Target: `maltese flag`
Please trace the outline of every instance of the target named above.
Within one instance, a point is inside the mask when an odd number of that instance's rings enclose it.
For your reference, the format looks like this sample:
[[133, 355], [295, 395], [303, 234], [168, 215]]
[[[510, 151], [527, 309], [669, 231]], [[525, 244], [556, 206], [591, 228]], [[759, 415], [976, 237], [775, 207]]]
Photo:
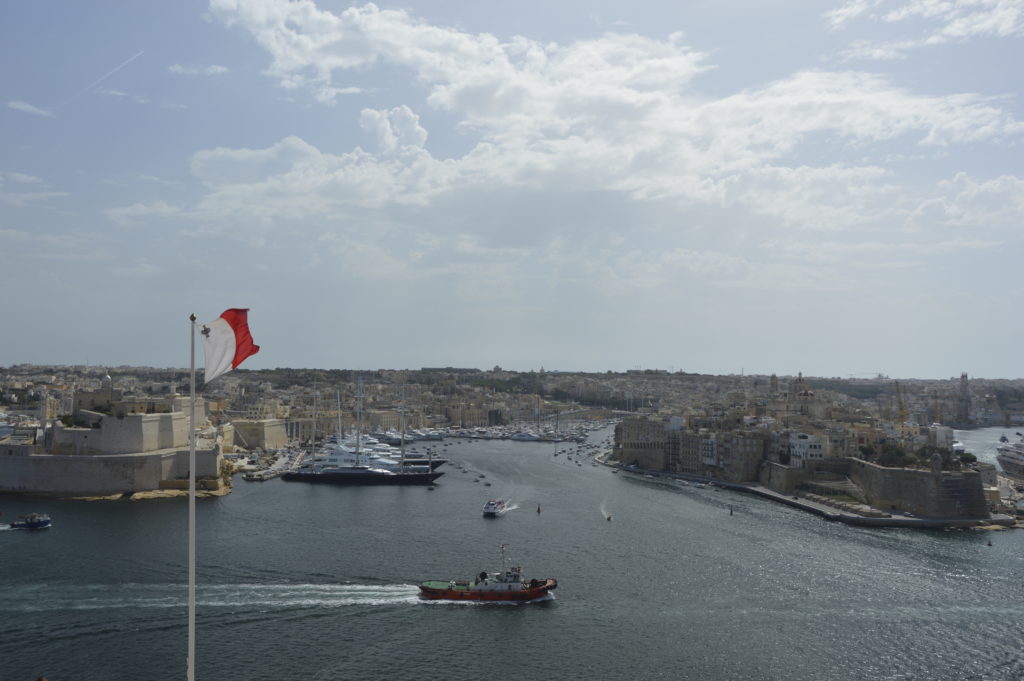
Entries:
[[248, 309], [227, 309], [217, 320], [200, 325], [205, 357], [205, 382], [209, 382], [221, 375], [237, 367], [248, 357], [259, 352], [259, 346], [255, 345], [247, 324]]

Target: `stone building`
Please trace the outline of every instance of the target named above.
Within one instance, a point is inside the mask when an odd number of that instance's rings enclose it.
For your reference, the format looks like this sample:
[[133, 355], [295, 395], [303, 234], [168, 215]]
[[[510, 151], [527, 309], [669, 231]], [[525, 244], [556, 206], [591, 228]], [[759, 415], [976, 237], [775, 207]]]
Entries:
[[640, 468], [652, 470], [666, 470], [668, 459], [668, 452], [665, 445], [667, 440], [665, 425], [662, 421], [645, 418], [625, 419], [617, 424], [615, 430], [615, 458], [626, 465], [634, 465]]
[[790, 457], [790, 465], [797, 467], [804, 467], [806, 461], [819, 460], [825, 457], [825, 448], [821, 439], [813, 435], [797, 431], [791, 431], [786, 440], [787, 453]]
[[249, 450], [259, 448], [265, 450], [284, 449], [288, 444], [288, 436], [285, 419], [276, 419], [244, 420], [236, 419], [231, 422], [234, 433], [233, 441], [234, 445]]
[[733, 430], [687, 429], [674, 427], [673, 422], [642, 418], [623, 420], [615, 429], [615, 458], [627, 465], [634, 464], [639, 468], [677, 473], [686, 475], [739, 482], [757, 480], [759, 466], [764, 459], [771, 436], [766, 430], [748, 429]]
[[[189, 475], [189, 415], [179, 409], [189, 401], [176, 396], [151, 400], [123, 400], [106, 379], [100, 391], [84, 394], [74, 402], [79, 405], [71, 425], [56, 419], [37, 434], [0, 440], [0, 491], [27, 493], [71, 495], [111, 495], [170, 488], [180, 488]], [[222, 459], [220, 442], [215, 439], [201, 439], [196, 446], [196, 477], [204, 487], [218, 486]], [[100, 411], [85, 408], [80, 405], [88, 405]]]

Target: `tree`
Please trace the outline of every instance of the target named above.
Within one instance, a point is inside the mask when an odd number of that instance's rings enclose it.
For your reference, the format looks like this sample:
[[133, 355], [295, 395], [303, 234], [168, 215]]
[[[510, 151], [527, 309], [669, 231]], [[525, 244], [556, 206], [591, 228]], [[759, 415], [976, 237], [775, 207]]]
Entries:
[[917, 462], [917, 457], [910, 455], [898, 444], [888, 442], [882, 445], [882, 450], [877, 462], [880, 465], [887, 467], [907, 467]]

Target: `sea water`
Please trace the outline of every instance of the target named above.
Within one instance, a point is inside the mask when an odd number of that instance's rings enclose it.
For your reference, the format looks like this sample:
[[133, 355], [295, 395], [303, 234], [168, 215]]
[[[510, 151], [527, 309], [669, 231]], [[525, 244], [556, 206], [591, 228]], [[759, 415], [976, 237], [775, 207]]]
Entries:
[[[331, 487], [275, 480], [250, 484], [237, 479], [234, 493], [198, 503], [197, 679], [282, 680], [448, 680], [647, 679], [756, 680], [1007, 680], [1024, 678], [1021, 624], [1024, 620], [1024, 532], [947, 532], [853, 528], [737, 492], [614, 473], [585, 456], [567, 460], [568, 443], [448, 440], [442, 452], [452, 460], [432, 491], [425, 487]], [[2, 497], [0, 520], [33, 510], [50, 512], [54, 525], [50, 530], [0, 532], [0, 680], [98, 681], [183, 679], [186, 665], [186, 502], [180, 499], [133, 502], [71, 502]], [[460, 578], [501, 568], [500, 546], [528, 578], [556, 577], [554, 599], [528, 605], [447, 603], [418, 599], [417, 581]], [[483, 519], [482, 504], [496, 496], [509, 497], [516, 508], [498, 519]], [[975, 431], [974, 451], [997, 441], [999, 431]]]

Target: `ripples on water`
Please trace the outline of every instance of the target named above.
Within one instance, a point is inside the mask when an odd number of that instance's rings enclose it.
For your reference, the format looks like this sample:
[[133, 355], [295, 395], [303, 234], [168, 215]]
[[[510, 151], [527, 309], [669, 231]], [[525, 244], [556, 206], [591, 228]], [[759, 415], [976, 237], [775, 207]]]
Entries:
[[[275, 481], [240, 485], [230, 497], [200, 502], [197, 678], [338, 680], [623, 679], [874, 681], [879, 679], [1008, 681], [1024, 678], [1020, 625], [1024, 618], [1024, 533], [979, 534], [851, 528], [734, 492], [674, 485], [610, 473], [603, 468], [569, 465], [546, 444], [508, 443], [453, 444], [447, 451], [454, 460], [436, 490], [323, 488]], [[47, 533], [4, 533], [0, 548], [6, 579], [0, 582], [0, 679], [98, 680], [181, 679], [185, 663], [185, 505], [174, 501], [130, 504], [52, 502], [47, 509], [17, 508], [24, 500], [4, 500], [4, 514], [49, 509], [55, 524]], [[499, 568], [498, 545], [504, 543], [529, 577], [554, 576], [560, 581], [554, 599], [531, 605], [501, 605], [420, 601], [416, 581], [466, 576]], [[482, 502], [495, 495], [513, 498], [517, 511], [495, 520], [481, 519]], [[484, 471], [491, 489], [475, 480]], [[474, 473], [458, 473], [460, 462]]]

